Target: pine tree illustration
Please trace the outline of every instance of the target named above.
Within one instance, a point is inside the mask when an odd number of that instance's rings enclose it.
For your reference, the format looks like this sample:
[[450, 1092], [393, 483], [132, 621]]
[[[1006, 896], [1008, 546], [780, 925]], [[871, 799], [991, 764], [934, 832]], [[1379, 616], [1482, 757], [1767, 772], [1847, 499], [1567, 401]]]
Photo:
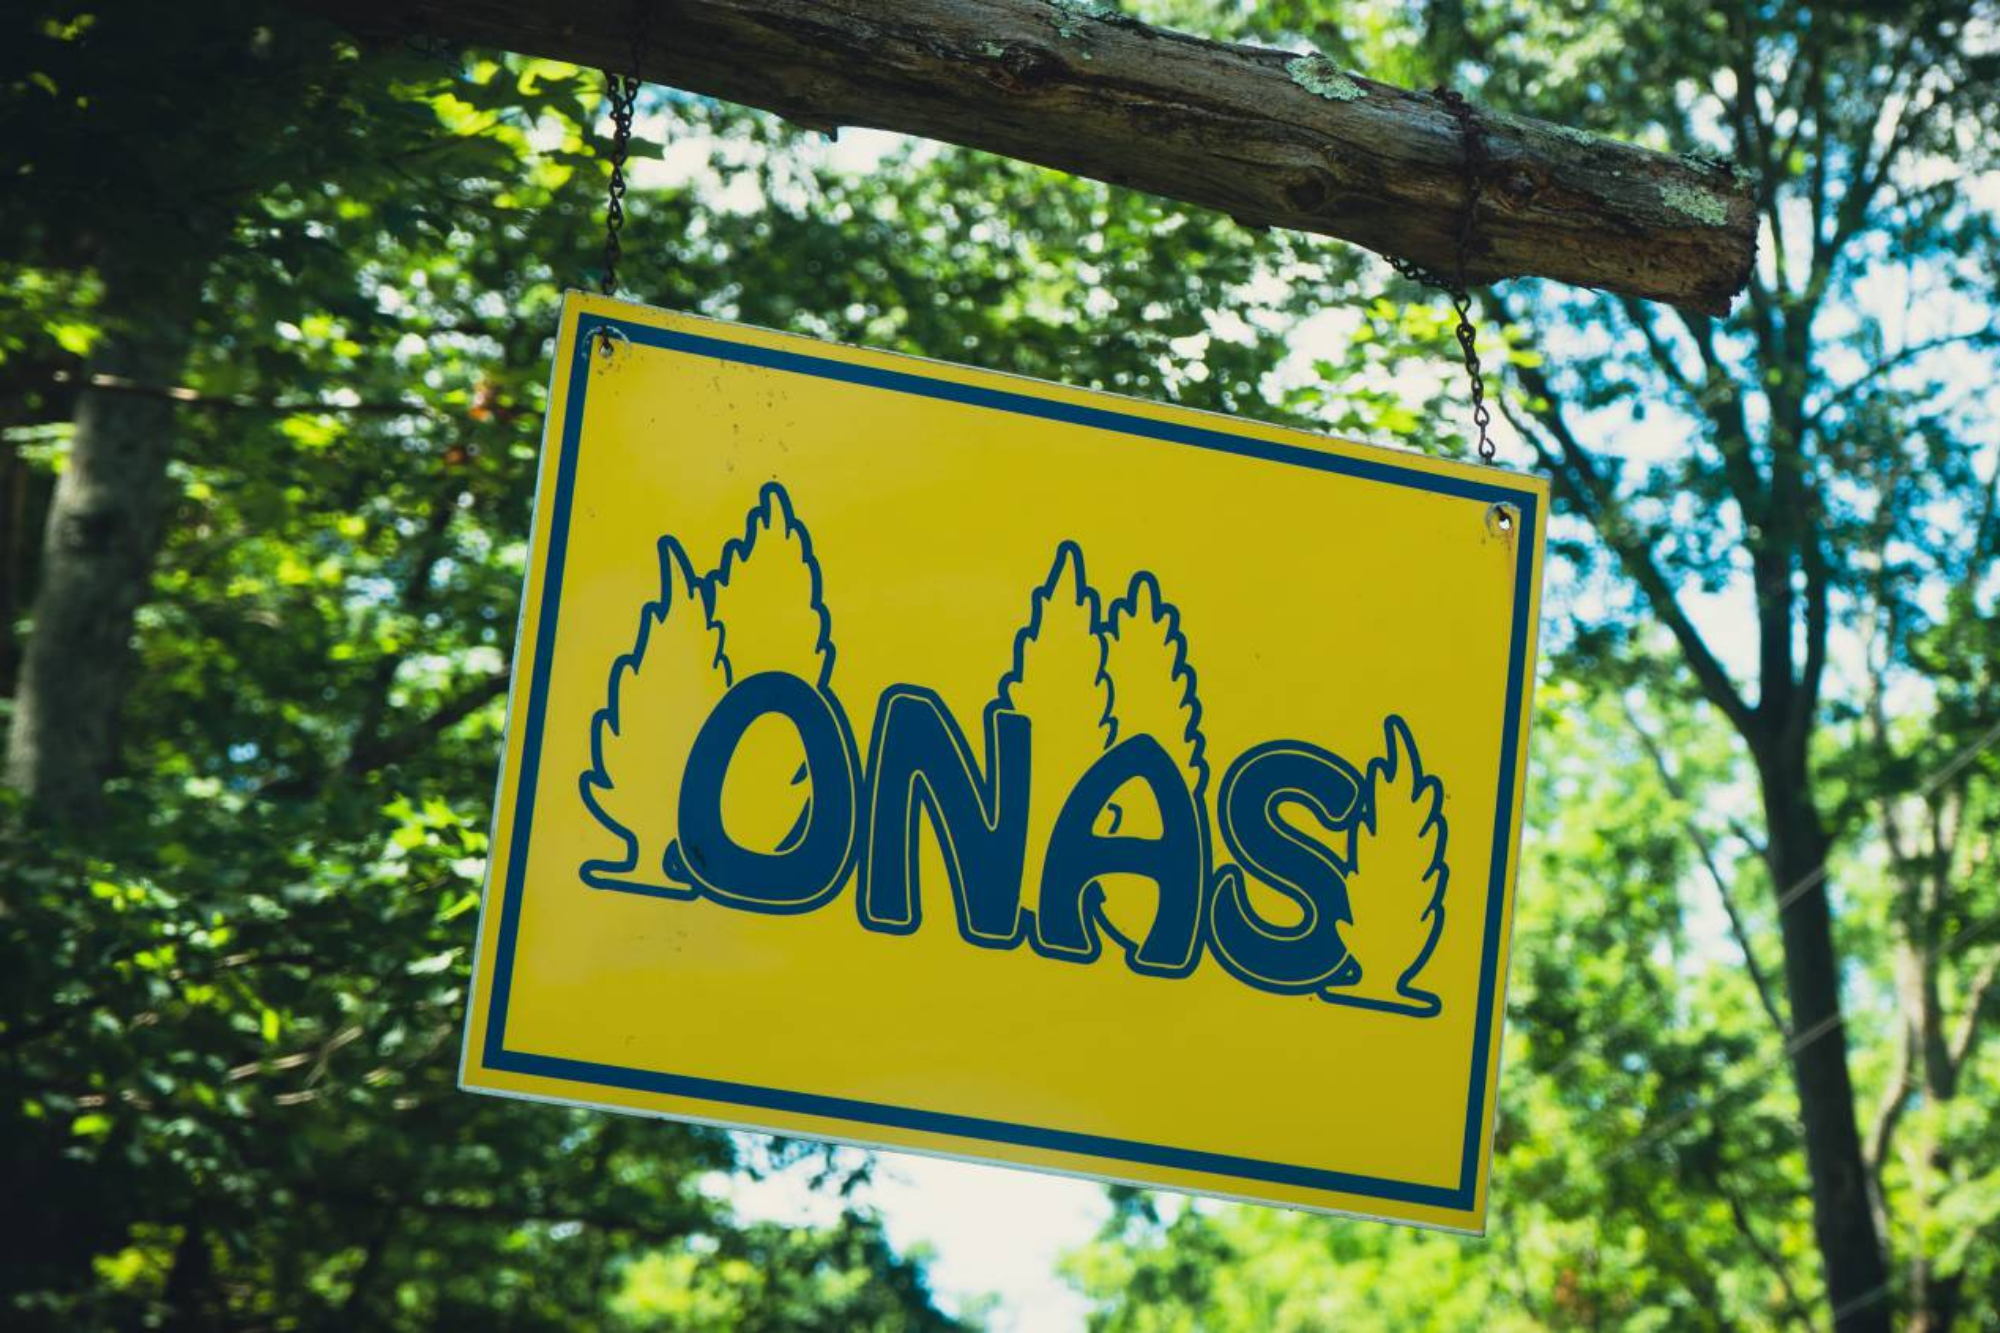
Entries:
[[593, 815], [622, 845], [621, 855], [586, 862], [582, 878], [596, 886], [685, 895], [692, 891], [666, 870], [668, 848], [673, 844], [681, 774], [698, 729], [731, 682], [730, 665], [723, 652], [722, 633], [709, 612], [684, 550], [673, 537], [663, 537], [657, 546], [661, 588], [657, 599], [642, 606], [634, 647], [613, 663], [606, 705], [593, 716], [591, 730], [593, 765], [581, 778], [582, 799]]
[[[767, 483], [747, 519], [744, 535], [726, 544], [718, 567], [707, 580], [716, 618], [721, 625], [734, 681], [767, 671], [785, 671], [822, 688], [830, 686], [834, 659], [830, 616], [821, 598], [820, 572], [808, 530], [797, 518], [783, 486]], [[800, 740], [786, 725], [773, 719], [769, 725], [754, 725], [740, 743], [725, 778], [724, 801], [730, 832], [746, 846], [761, 851], [776, 851], [803, 832], [811, 795]]]
[[1352, 919], [1340, 932], [1361, 972], [1354, 984], [1324, 991], [1326, 999], [1429, 1016], [1439, 1011], [1438, 996], [1413, 984], [1430, 956], [1443, 925], [1448, 868], [1444, 859], [1448, 831], [1442, 809], [1443, 787], [1437, 778], [1426, 773], [1407, 722], [1393, 715], [1385, 720], [1385, 756], [1369, 761], [1362, 817], [1355, 830], [1354, 866], [1345, 879]]
[[[1189, 791], [1200, 802], [1209, 781], [1195, 680], [1177, 608], [1164, 600], [1154, 574], [1142, 570], [1133, 576], [1125, 596], [1111, 603], [1107, 626], [1107, 671], [1115, 691], [1118, 740], [1141, 734], [1153, 735], [1182, 769]], [[1111, 875], [1098, 880], [1104, 894], [1104, 914], [1112, 929], [1128, 944], [1142, 939], [1157, 909], [1157, 885], [1141, 876]], [[1113, 803], [1100, 817], [1097, 832], [1159, 837], [1163, 826], [1156, 800], [1145, 785], [1134, 780], [1114, 795]]]
[[1045, 850], [1064, 799], [1093, 762], [1111, 745], [1115, 734], [1111, 680], [1105, 670], [1106, 642], [1099, 619], [1099, 595], [1086, 583], [1081, 549], [1073, 542], [1063, 542], [1045, 582], [1033, 594], [1028, 625], [1016, 635], [1013, 667], [999, 682], [1000, 705], [1027, 715], [1031, 726], [1033, 758], [1022, 903], [1031, 912], [1038, 903]]

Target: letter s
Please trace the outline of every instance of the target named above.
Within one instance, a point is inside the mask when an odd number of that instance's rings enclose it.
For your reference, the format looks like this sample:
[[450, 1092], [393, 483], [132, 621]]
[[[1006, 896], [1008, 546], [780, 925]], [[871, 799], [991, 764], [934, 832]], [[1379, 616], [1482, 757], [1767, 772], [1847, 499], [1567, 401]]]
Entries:
[[[1351, 860], [1289, 825], [1278, 813], [1283, 803], [1304, 805], [1328, 832], [1341, 836], [1349, 848], [1362, 785], [1360, 773], [1338, 756], [1302, 741], [1273, 741], [1251, 748], [1230, 766], [1219, 787], [1217, 811], [1222, 839], [1241, 866], [1225, 865], [1216, 872], [1210, 904], [1210, 940], [1220, 961], [1233, 976], [1258, 989], [1287, 994], [1314, 992], [1332, 979], [1348, 957], [1337, 926], [1349, 917], [1344, 875]], [[1245, 871], [1301, 907], [1304, 919], [1297, 926], [1279, 927], [1260, 918], [1248, 897]]]

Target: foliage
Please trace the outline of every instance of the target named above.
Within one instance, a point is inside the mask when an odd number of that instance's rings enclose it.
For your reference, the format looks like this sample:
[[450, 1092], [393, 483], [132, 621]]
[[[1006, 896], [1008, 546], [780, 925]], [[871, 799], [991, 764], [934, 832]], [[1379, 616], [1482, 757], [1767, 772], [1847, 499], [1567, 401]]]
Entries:
[[[2000, 71], [1991, 5], [1507, 5], [1341, 6], [1286, 0], [1245, 20], [1269, 40], [1309, 40], [1342, 66], [1401, 83], [1473, 86], [1484, 105], [1679, 152], [1728, 157], [1759, 180], [1763, 257], [1735, 314], [1713, 321], [1526, 283], [1493, 295], [1513, 446], [1555, 477], [1559, 505], [1529, 836], [1517, 923], [1491, 1239], [1481, 1245], [1201, 1206], [1160, 1219], [1128, 1209], [1072, 1265], [1106, 1327], [1880, 1327], [1894, 1310], [1913, 1328], [1983, 1327], [1994, 1321], [1994, 979], [2000, 948], [1993, 808], [2000, 795], [2000, 706], [1989, 655], [2000, 612], [2000, 455], [1993, 450], [1994, 82]], [[1371, 389], [1435, 356], [1436, 332], [1376, 298], [1325, 380]], [[1867, 1197], [1813, 1204], [1804, 1119], [1856, 1125]], [[1830, 1300], [1826, 1280], [1844, 1277], [1826, 1231], [1861, 1217], [1889, 1262], [1887, 1281]], [[1787, 1066], [1838, 1051], [1858, 1086], [1846, 1108], [1795, 1086]], [[1795, 926], [1824, 896], [1837, 972], [1817, 981]], [[1198, 1245], [1221, 1257], [1192, 1268], [1183, 1253]]]
[[[740, 1141], [704, 1131], [467, 1096], [454, 1088], [457, 1039], [535, 471], [550, 336], [563, 287], [595, 285], [602, 182], [596, 76], [545, 61], [414, 47], [365, 48], [288, 10], [237, 0], [199, 10], [46, 0], [0, 20], [0, 380], [0, 527], [0, 687], [8, 688], [38, 572], [35, 536], [92, 353], [148, 316], [136, 271], [169, 263], [198, 270], [204, 294], [178, 381], [130, 388], [177, 393], [171, 515], [138, 628], [119, 775], [99, 825], [57, 845], [10, 806], [0, 861], [0, 1180], [8, 1200], [0, 1294], [9, 1327], [942, 1327], [917, 1257], [896, 1255], [865, 1211], [815, 1231], [744, 1222], [715, 1200], [714, 1173], [746, 1169]], [[1214, 219], [979, 155], [901, 147], [873, 174], [829, 168], [815, 140], [763, 117], [649, 89], [627, 231], [626, 280], [657, 303], [1230, 409], [1252, 404], [1283, 346], [1273, 329], [1209, 324], [1290, 249]], [[718, 175], [678, 181], [655, 164], [660, 140], [699, 145]]]
[[[15, 1327], [939, 1328], [918, 1256], [895, 1254], [864, 1210], [817, 1230], [745, 1222], [715, 1200], [714, 1173], [746, 1169], [739, 1139], [459, 1094], [453, 1071], [555, 315], [563, 287], [594, 285], [600, 238], [596, 76], [545, 60], [375, 47], [250, 0], [195, 7], [43, 0], [0, 17], [0, 695], [7, 694], [39, 566], [35, 537], [91, 359], [143, 317], [148, 266], [197, 269], [204, 293], [181, 376], [176, 401], [172, 515], [138, 629], [119, 776], [99, 826], [56, 842], [9, 806], [0, 845], [0, 1173], [5, 1321]], [[1318, 48], [1338, 65], [1414, 87], [1451, 75], [1488, 105], [1680, 151], [1733, 154], [1765, 178], [1766, 243], [1753, 299], [1714, 324], [1530, 286], [1503, 294], [1483, 348], [1507, 369], [1508, 449], [1566, 473], [1514, 958], [1491, 1237], [1476, 1241], [1120, 1193], [1112, 1224], [1071, 1266], [1106, 1329], [1821, 1327], [1830, 1321], [1787, 1046], [1794, 1043], [1760, 765], [1655, 594], [1664, 586], [1711, 638], [1790, 588], [1823, 587], [1831, 668], [1806, 710], [1811, 806], [1826, 829], [1844, 1019], [1857, 1105], [1894, 1277], [1879, 1299], [1918, 1322], [1953, 1290], [1959, 1328], [2000, 1320], [1993, 1004], [2000, 762], [2000, 585], [1992, 436], [1994, 16], [1989, 5], [1542, 5], [1157, 2], [1139, 7], [1187, 28]], [[898, 143], [867, 164], [766, 116], [649, 89], [623, 277], [657, 305], [1458, 453], [1459, 387], [1437, 370], [1446, 314], [1353, 253], [966, 151]], [[1716, 649], [1732, 684], [1809, 633], [1801, 595], [1792, 634]], [[1599, 465], [1609, 501], [1577, 487], [1563, 431]], [[1102, 739], [1093, 647], [1080, 726]], [[1792, 563], [1759, 584], [1757, 560], [1782, 536]], [[1306, 359], [1287, 361], [1300, 328], [1332, 328]], [[1056, 568], [1046, 609], [1081, 601]], [[1181, 741], [1182, 694], [1155, 701]]]

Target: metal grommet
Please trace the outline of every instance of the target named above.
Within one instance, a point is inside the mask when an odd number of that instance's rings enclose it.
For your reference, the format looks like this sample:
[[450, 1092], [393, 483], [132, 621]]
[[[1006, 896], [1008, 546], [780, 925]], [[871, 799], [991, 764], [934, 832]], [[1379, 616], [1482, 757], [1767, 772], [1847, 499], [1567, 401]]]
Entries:
[[1514, 505], [1502, 502], [1496, 502], [1487, 509], [1485, 516], [1486, 527], [1490, 534], [1506, 539], [1511, 539], [1515, 536], [1519, 523], [1519, 511]]
[[608, 362], [615, 356], [619, 346], [629, 346], [629, 337], [620, 329], [613, 325], [601, 325], [590, 334], [591, 340], [597, 344], [597, 351], [600, 358]]

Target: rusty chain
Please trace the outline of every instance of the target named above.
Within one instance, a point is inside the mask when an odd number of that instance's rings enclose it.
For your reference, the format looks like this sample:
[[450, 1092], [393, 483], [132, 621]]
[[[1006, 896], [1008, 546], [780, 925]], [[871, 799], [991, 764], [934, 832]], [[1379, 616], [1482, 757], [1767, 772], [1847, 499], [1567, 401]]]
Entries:
[[1465, 194], [1458, 221], [1455, 272], [1449, 277], [1400, 257], [1386, 256], [1394, 271], [1421, 284], [1447, 293], [1457, 317], [1455, 334], [1461, 350], [1472, 403], [1472, 419], [1477, 432], [1476, 449], [1481, 462], [1491, 465], [1497, 453], [1490, 436], [1491, 415], [1485, 401], [1485, 387], [1480, 359], [1476, 349], [1477, 330], [1472, 316], [1467, 274], [1488, 159], [1485, 140], [1474, 107], [1462, 94], [1448, 87], [1440, 86], [1432, 90], [1457, 123], [1463, 148]]

